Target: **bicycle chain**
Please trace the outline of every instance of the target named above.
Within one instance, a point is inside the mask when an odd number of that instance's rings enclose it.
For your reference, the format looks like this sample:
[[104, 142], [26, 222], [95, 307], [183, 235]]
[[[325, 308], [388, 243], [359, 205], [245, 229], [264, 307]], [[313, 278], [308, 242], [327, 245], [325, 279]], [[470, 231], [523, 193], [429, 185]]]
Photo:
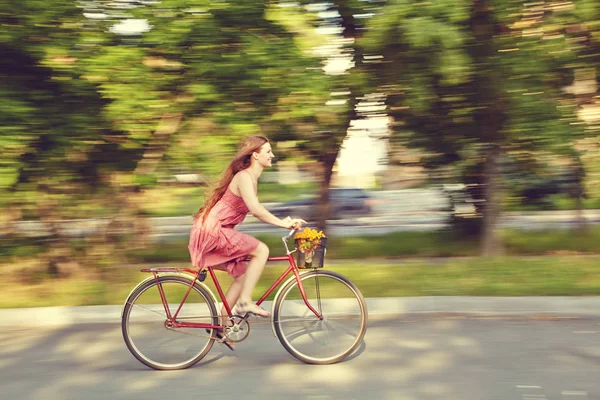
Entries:
[[[217, 342], [220, 343], [224, 343], [227, 339], [231, 340], [228, 335], [226, 330], [224, 330], [225, 335], [223, 339], [220, 339], [216, 337], [205, 335], [192, 333], [178, 330], [175, 328], [171, 328], [165, 327], [167, 330], [192, 336], [197, 337], [212, 339]], [[248, 324], [247, 320], [248, 316], [241, 317], [236, 315], [235, 317], [239, 318], [241, 320], [238, 324], [242, 322], [246, 322]]]
[[197, 334], [192, 333], [178, 330], [173, 328], [166, 328], [166, 329], [171, 331], [188, 335], [197, 337], [213, 339], [217, 342], [221, 343], [225, 340], [223, 339], [219, 339], [215, 337], [213, 338], [212, 336]]

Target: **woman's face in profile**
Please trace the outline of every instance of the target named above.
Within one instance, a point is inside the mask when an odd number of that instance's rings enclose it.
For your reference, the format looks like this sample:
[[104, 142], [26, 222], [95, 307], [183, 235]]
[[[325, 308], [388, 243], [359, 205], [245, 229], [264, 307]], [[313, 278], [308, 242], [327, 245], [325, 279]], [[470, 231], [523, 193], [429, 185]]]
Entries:
[[272, 160], [274, 156], [272, 152], [271, 144], [268, 142], [264, 144], [263, 144], [260, 149], [258, 153], [254, 153], [258, 155], [256, 159], [259, 164], [264, 168], [271, 167], [272, 165]]

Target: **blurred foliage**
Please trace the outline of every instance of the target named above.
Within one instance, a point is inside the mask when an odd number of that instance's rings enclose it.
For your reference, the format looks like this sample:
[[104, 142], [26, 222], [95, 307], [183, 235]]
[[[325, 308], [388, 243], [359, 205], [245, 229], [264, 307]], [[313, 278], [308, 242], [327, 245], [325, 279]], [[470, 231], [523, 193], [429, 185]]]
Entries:
[[[354, 120], [389, 116], [393, 141], [424, 152], [420, 162], [436, 179], [478, 185], [477, 200], [483, 200], [484, 237], [491, 237], [501, 206], [530, 205], [547, 208], [556, 196], [566, 196], [582, 209], [585, 197], [599, 198], [596, 132], [599, 127], [596, 71], [600, 57], [600, 10], [595, 0], [535, 2], [511, 0], [441, 0], [433, 2], [358, 0], [256, 2], [252, 0], [74, 1], [9, 0], [0, 4], [0, 80], [0, 199], [3, 248], [22, 246], [22, 239], [15, 234], [16, 221], [41, 220], [50, 237], [34, 246], [54, 274], [74, 263], [95, 265], [99, 275], [109, 274], [127, 249], [145, 247], [148, 228], [142, 217], [167, 178], [177, 174], [197, 175], [202, 184], [211, 183], [221, 172], [243, 137], [262, 133], [273, 139], [277, 157], [299, 162], [317, 181], [321, 194], [320, 229], [328, 214], [328, 189], [341, 145]], [[57, 222], [69, 218], [109, 217], [110, 221], [100, 233], [75, 242], [62, 234]], [[195, 208], [200, 207], [203, 188], [198, 188]]]
[[[35, 219], [44, 222], [50, 234], [47, 257], [52, 271], [72, 259], [89, 262], [89, 257], [81, 258], [58, 229], [57, 222], [62, 219], [101, 216], [109, 209], [112, 222], [95, 238], [89, 238], [99, 263], [118, 264], [119, 248], [128, 241], [131, 248], [142, 244], [147, 231], [140, 220], [140, 191], [157, 183], [160, 163], [184, 166], [186, 170], [213, 176], [220, 172], [242, 137], [263, 132], [267, 123], [278, 112], [286, 122], [294, 118], [289, 109], [281, 109], [281, 99], [296, 92], [300, 110], [305, 97], [310, 107], [323, 102], [316, 90], [307, 90], [307, 82], [317, 82], [311, 68], [318, 67], [318, 61], [297, 52], [294, 37], [278, 23], [276, 16], [267, 16], [270, 5], [247, 1], [230, 2], [178, 1], [117, 3], [102, 1], [80, 3], [54, 2], [48, 7], [32, 0], [13, 4], [4, 4], [0, 10], [3, 54], [9, 54], [0, 65], [0, 73], [8, 85], [2, 88], [0, 102], [11, 107], [1, 116], [2, 150], [0, 161], [3, 206], [8, 212], [2, 223], [8, 236], [3, 240], [14, 240], [12, 224], [20, 219]], [[122, 27], [133, 21], [149, 21], [151, 30], [139, 25], [128, 31]]]
[[453, 164], [453, 170], [443, 169], [445, 178], [469, 184], [483, 185], [483, 219], [488, 221], [482, 234], [491, 237], [499, 211], [501, 179], [506, 164], [518, 164], [518, 169], [532, 171], [541, 152], [549, 153], [581, 168], [581, 161], [575, 147], [576, 140], [595, 133], [584, 130], [576, 112], [582, 96], [564, 94], [566, 86], [582, 83], [575, 80], [577, 69], [594, 68], [598, 55], [597, 40], [583, 23], [589, 21], [597, 24], [597, 12], [588, 0], [559, 3], [550, 2], [544, 3], [515, 1], [454, 0], [434, 2], [395, 1], [386, 3], [379, 14], [374, 17], [361, 44], [368, 54], [384, 56], [364, 63], [365, 68], [372, 71], [374, 85], [385, 94], [398, 139], [407, 145], [427, 149], [429, 156], [422, 161], [431, 169]]
[[408, 143], [428, 148], [436, 156], [430, 160], [433, 166], [450, 162], [475, 160], [487, 144], [502, 144], [510, 155], [518, 159], [541, 149], [570, 154], [574, 139], [582, 136], [582, 129], [576, 123], [574, 99], [561, 93], [566, 85], [573, 83], [575, 64], [582, 50], [569, 34], [569, 26], [582, 21], [568, 18], [566, 11], [576, 8], [572, 2], [564, 11], [550, 2], [544, 5], [519, 1], [497, 2], [456, 0], [431, 3], [407, 2], [389, 2], [371, 22], [372, 26], [361, 43], [372, 54], [383, 53], [383, 59], [366, 63], [366, 67], [373, 71], [377, 88], [388, 95], [390, 114], [402, 123], [396, 124], [396, 131], [407, 136]]

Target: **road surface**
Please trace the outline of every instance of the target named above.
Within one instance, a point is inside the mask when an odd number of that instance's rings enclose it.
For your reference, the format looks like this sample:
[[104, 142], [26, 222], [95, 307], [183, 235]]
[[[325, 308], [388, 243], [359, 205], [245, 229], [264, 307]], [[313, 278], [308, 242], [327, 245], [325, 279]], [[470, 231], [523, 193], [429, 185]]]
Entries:
[[3, 328], [0, 332], [0, 399], [76, 400], [115, 399], [141, 400], [162, 399], [375, 399], [538, 400], [542, 399], [579, 400], [600, 399], [600, 318], [557, 318], [536, 319], [525, 317], [474, 317], [424, 315], [385, 318], [380, 316], [371, 318], [362, 348], [347, 361], [327, 367], [302, 364], [290, 356], [277, 341], [265, 321], [253, 322], [251, 335], [234, 353], [217, 344], [202, 363], [186, 370], [165, 372], [150, 370], [133, 358], [124, 345], [118, 324], [94, 324], [56, 329]]

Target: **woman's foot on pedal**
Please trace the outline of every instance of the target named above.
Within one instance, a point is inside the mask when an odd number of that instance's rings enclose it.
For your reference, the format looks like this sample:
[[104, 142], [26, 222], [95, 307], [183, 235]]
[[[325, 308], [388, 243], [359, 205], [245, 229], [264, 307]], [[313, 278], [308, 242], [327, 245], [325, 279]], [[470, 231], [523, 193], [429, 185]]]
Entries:
[[246, 302], [248, 303], [240, 303], [236, 306], [236, 310], [237, 314], [243, 316], [247, 314], [253, 314], [261, 317], [266, 318], [270, 317], [270, 313], [257, 305], [252, 303]]

